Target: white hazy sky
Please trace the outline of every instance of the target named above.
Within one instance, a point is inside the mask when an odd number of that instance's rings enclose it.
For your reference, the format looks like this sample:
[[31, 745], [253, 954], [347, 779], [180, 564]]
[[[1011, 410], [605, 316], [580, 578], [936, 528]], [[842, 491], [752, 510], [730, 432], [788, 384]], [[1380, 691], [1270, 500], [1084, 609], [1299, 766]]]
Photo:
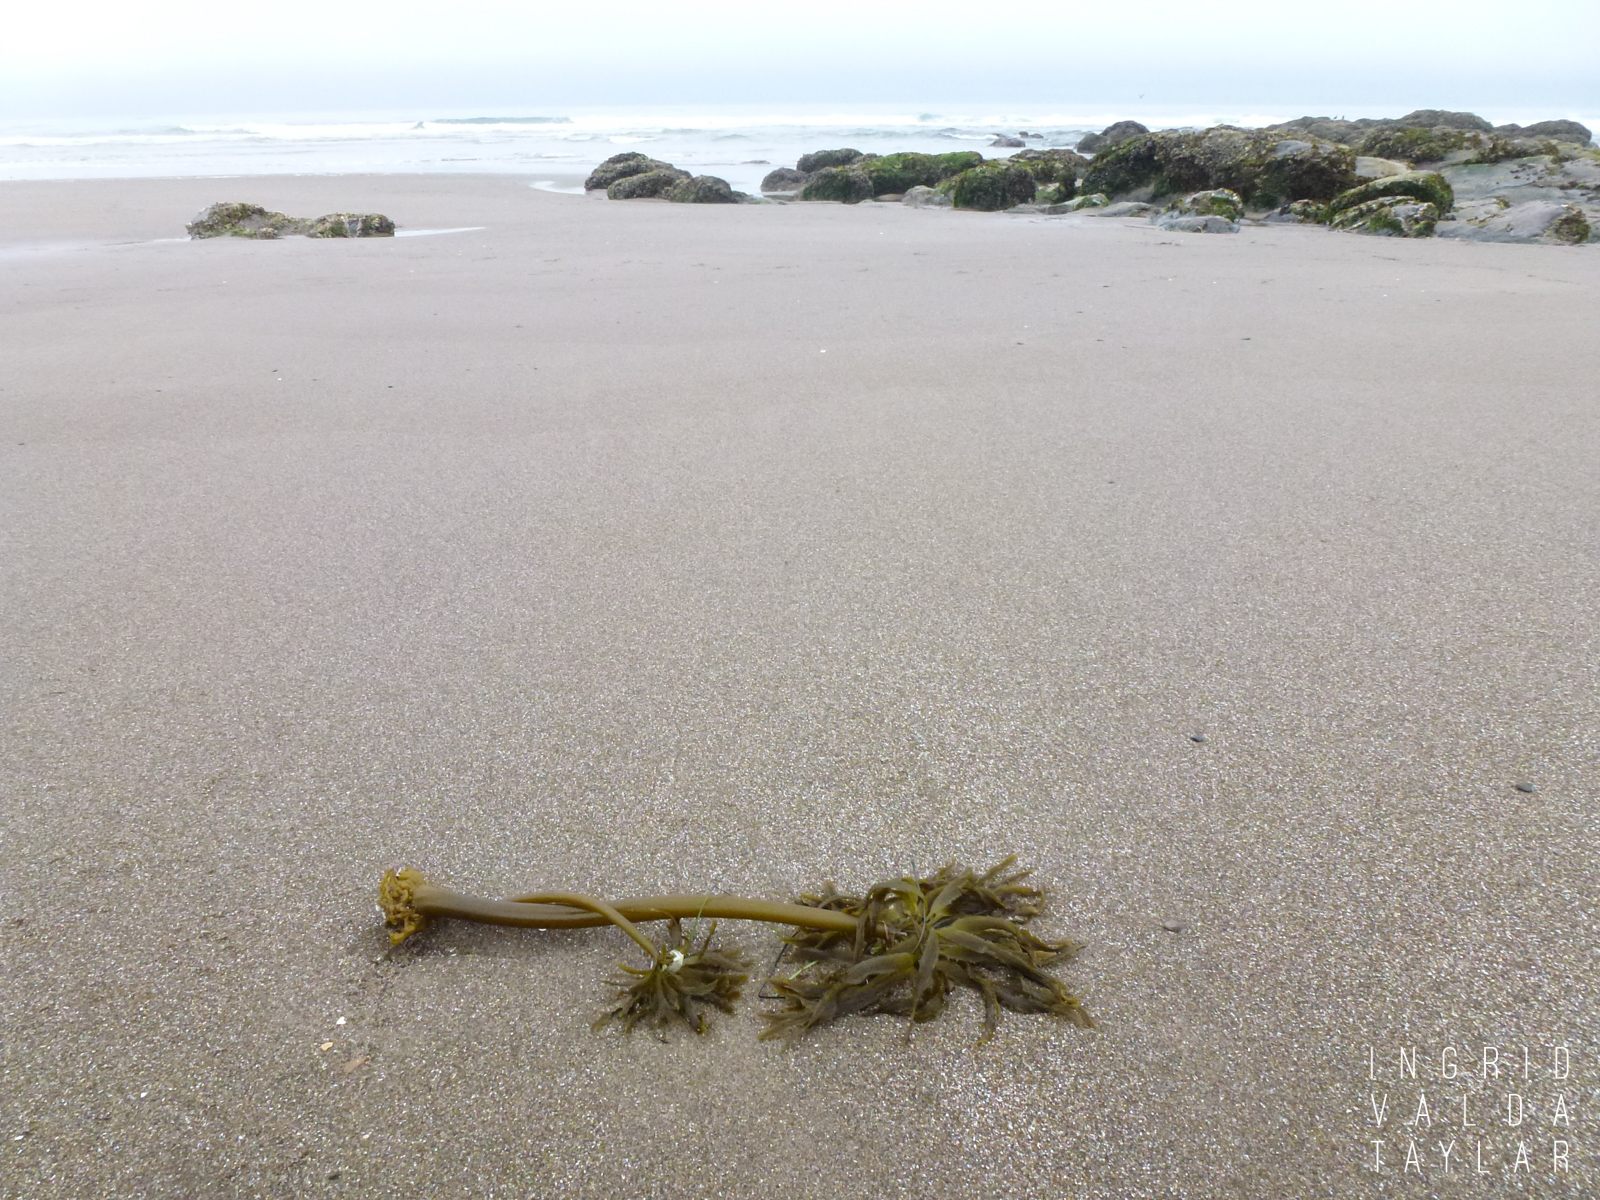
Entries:
[[993, 6], [930, 0], [792, 0], [780, 6], [739, 0], [474, 1], [348, 5], [331, 0], [285, 0], [244, 6], [207, 0], [64, 0], [9, 5], [0, 39], [0, 117], [497, 107], [529, 110], [578, 105], [1015, 103], [1070, 111], [1120, 104], [1233, 106], [1348, 114], [1428, 106], [1563, 115], [1600, 112], [1600, 0], [1454, 1], [1341, 0], [1317, 5], [1273, 0], [1151, 0], [1135, 5], [1023, 0]]

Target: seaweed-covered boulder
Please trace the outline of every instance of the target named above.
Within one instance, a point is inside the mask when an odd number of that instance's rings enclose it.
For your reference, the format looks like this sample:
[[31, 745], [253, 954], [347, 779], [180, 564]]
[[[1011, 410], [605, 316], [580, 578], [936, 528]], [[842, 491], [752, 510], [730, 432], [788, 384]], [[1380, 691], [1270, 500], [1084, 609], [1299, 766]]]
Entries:
[[808, 174], [827, 168], [847, 166], [856, 162], [865, 157], [860, 151], [849, 148], [836, 149], [811, 152], [800, 157], [796, 165], [799, 171]]
[[740, 197], [723, 178], [709, 176], [693, 176], [679, 180], [662, 194], [668, 201], [676, 203], [718, 204], [740, 203]]
[[1253, 138], [1247, 156], [1249, 165], [1254, 166], [1248, 192], [1251, 202], [1265, 207], [1304, 199], [1325, 201], [1358, 183], [1356, 154], [1350, 148], [1321, 140], [1283, 139], [1267, 149], [1262, 141]]
[[222, 202], [210, 205], [185, 226], [190, 238], [200, 239], [229, 236], [259, 239], [274, 239], [289, 234], [305, 233], [310, 226], [310, 222], [266, 209], [260, 206], [241, 202]]
[[834, 201], [850, 204], [873, 198], [874, 186], [872, 180], [865, 171], [855, 166], [834, 166], [822, 168], [812, 174], [799, 195], [801, 201]]
[[907, 191], [902, 200], [903, 205], [916, 208], [952, 207], [953, 201], [948, 194], [927, 186], [917, 186]]
[[1064, 185], [1069, 195], [1076, 189], [1077, 180], [1089, 167], [1089, 160], [1071, 150], [1063, 149], [1026, 149], [1012, 155], [1007, 161], [1028, 170], [1039, 184], [1054, 183]]
[[1037, 184], [1034, 202], [1040, 205], [1052, 206], [1064, 203], [1073, 198], [1073, 189], [1061, 183], [1044, 183]]
[[781, 195], [798, 193], [804, 186], [808, 178], [808, 173], [796, 169], [779, 167], [768, 173], [761, 181], [760, 190], [763, 194]]
[[1214, 189], [1194, 193], [1172, 203], [1167, 211], [1176, 215], [1191, 216], [1219, 216], [1231, 222], [1237, 222], [1244, 214], [1244, 204], [1239, 195], [1228, 189]]
[[305, 231], [306, 236], [314, 238], [345, 238], [394, 237], [395, 227], [393, 221], [383, 214], [334, 213], [321, 216], [311, 221]]
[[1265, 219], [1270, 223], [1299, 224], [1325, 224], [1328, 218], [1328, 205], [1312, 200], [1298, 200], [1282, 206]]
[[688, 172], [674, 168], [665, 168], [627, 176], [611, 184], [606, 190], [607, 197], [614, 200], [623, 200], [643, 198], [658, 198], [680, 182], [691, 178]]
[[1454, 206], [1454, 193], [1448, 181], [1441, 174], [1430, 172], [1413, 172], [1375, 179], [1347, 190], [1334, 197], [1329, 206], [1331, 212], [1336, 213], [1375, 199], [1393, 197], [1409, 197], [1433, 204], [1441, 215]]
[[1110, 203], [1109, 198], [1103, 192], [1078, 197], [1048, 206], [1046, 210], [1050, 215], [1059, 215], [1076, 212], [1085, 209], [1095, 209], [1108, 207]]
[[950, 191], [951, 199], [955, 207], [983, 211], [998, 211], [1031, 202], [1035, 196], [1037, 186], [1033, 175], [1024, 168], [1001, 161], [964, 171], [954, 178]]
[[944, 177], [932, 155], [912, 152], [902, 152], [860, 161], [854, 167], [865, 172], [871, 182], [874, 195], [904, 194], [914, 187], [935, 185]]
[[1488, 148], [1492, 140], [1478, 132], [1456, 129], [1397, 126], [1376, 128], [1364, 136], [1355, 144], [1356, 153], [1363, 156], [1405, 160], [1409, 162], [1438, 162], [1461, 150], [1476, 151]]
[[1571, 204], [1545, 200], [1533, 200], [1505, 207], [1485, 217], [1460, 219], [1441, 223], [1437, 229], [1437, 236], [1462, 240], [1523, 243], [1540, 242], [1576, 244], [1589, 240], [1594, 231], [1582, 210]]
[[654, 159], [640, 152], [625, 152], [610, 157], [597, 167], [586, 180], [584, 186], [586, 191], [605, 190], [620, 179], [653, 171], [674, 169], [671, 164]]
[[1434, 204], [1403, 195], [1390, 195], [1368, 200], [1335, 212], [1329, 222], [1331, 228], [1381, 236], [1420, 237], [1433, 236], [1440, 214]]
[[1147, 127], [1136, 121], [1124, 120], [1112, 124], [1098, 134], [1090, 134], [1079, 140], [1075, 149], [1082, 154], [1097, 154], [1132, 138], [1150, 133]]

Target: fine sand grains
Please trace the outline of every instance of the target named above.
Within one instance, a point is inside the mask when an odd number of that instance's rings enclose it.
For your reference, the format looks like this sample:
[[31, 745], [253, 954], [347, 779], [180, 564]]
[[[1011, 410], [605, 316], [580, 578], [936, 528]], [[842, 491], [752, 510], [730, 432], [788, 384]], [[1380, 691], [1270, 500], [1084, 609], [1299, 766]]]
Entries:
[[[1595, 1194], [1597, 648], [1600, 251], [1393, 241], [1279, 226], [1208, 238], [1102, 219], [1036, 220], [870, 205], [693, 207], [551, 194], [501, 177], [7, 184], [0, 188], [0, 897], [0, 1191], [7, 1195], [951, 1198], [1484, 1196], [1465, 1166], [1474, 1139], [1505, 1195]], [[1011, 1016], [981, 1048], [982, 1005], [962, 995], [940, 1021], [844, 1020], [785, 1054], [763, 1042], [756, 991], [701, 1039], [591, 1034], [625, 938], [610, 930], [548, 934], [443, 926], [392, 954], [372, 905], [381, 871], [402, 864], [474, 893], [726, 891], [769, 898], [1013, 852], [1052, 890], [1038, 929], [1088, 946], [1061, 972], [1099, 1027]], [[237, 197], [287, 212], [376, 211], [441, 236], [340, 242], [168, 242], [205, 203]], [[1445, 1046], [1473, 1065], [1486, 1042], [1514, 1065], [1527, 1123], [1496, 1122], [1513, 1078], [1438, 1077]], [[1420, 1092], [1432, 1106], [1423, 1183], [1403, 1168]], [[771, 932], [727, 927], [729, 944], [770, 962]], [[1418, 1080], [1397, 1075], [1400, 1047], [1422, 1056]], [[1552, 1171], [1555, 1140], [1573, 1144], [1570, 1172]], [[1463, 1093], [1478, 1133], [1453, 1127]], [[1519, 1139], [1535, 1169], [1511, 1177]]]

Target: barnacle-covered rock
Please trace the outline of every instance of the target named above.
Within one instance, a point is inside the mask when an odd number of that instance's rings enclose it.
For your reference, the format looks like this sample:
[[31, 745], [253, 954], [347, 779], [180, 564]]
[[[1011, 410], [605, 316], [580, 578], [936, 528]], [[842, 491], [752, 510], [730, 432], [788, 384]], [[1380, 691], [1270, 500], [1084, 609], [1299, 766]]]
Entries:
[[760, 191], [764, 194], [785, 195], [798, 193], [804, 186], [808, 178], [808, 173], [796, 169], [780, 167], [768, 173], [760, 182]]
[[227, 236], [270, 240], [289, 234], [302, 234], [308, 231], [310, 222], [244, 202], [221, 202], [209, 206], [185, 226], [190, 238], [201, 239]]

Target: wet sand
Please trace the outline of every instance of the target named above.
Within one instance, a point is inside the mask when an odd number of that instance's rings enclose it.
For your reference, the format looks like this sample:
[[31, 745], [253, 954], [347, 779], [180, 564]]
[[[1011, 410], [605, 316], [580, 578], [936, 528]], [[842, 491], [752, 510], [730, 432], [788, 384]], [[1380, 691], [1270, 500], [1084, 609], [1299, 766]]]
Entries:
[[[863, 205], [696, 207], [541, 193], [512, 178], [311, 178], [0, 185], [0, 698], [0, 1193], [11, 1196], [996, 1197], [1584, 1196], [1600, 1188], [1595, 909], [1600, 688], [1600, 250], [1375, 240], [1282, 226], [1204, 237], [1105, 219], [1044, 220]], [[1087, 944], [1065, 971], [1099, 1028], [1008, 1015], [988, 1046], [971, 997], [932, 1025], [854, 1018], [787, 1052], [762, 1042], [756, 997], [702, 1038], [590, 1033], [626, 939], [612, 931], [540, 935], [444, 924], [391, 954], [372, 904], [382, 869], [405, 863], [484, 895], [560, 886], [613, 895], [703, 889], [785, 899], [830, 877], [846, 888], [953, 858], [980, 865], [1015, 851], [1053, 892], [1040, 928]], [[477, 232], [350, 242], [169, 241], [204, 203], [245, 198], [298, 215], [380, 209], [408, 230], [485, 225]], [[1495, 1123], [1513, 1079], [1477, 1078], [1485, 1043], [1513, 1063], [1528, 1125]], [[1419, 1092], [1433, 1105], [1422, 1173], [1403, 1171]], [[730, 941], [767, 962], [778, 944], [769, 929], [724, 927]], [[1418, 1081], [1397, 1077], [1399, 1047], [1422, 1055]], [[1439, 1079], [1445, 1046], [1474, 1070]], [[1570, 1171], [1551, 1170], [1554, 1139], [1571, 1142]], [[1451, 1126], [1463, 1091], [1479, 1130]], [[1518, 1130], [1533, 1168], [1512, 1177]]]

